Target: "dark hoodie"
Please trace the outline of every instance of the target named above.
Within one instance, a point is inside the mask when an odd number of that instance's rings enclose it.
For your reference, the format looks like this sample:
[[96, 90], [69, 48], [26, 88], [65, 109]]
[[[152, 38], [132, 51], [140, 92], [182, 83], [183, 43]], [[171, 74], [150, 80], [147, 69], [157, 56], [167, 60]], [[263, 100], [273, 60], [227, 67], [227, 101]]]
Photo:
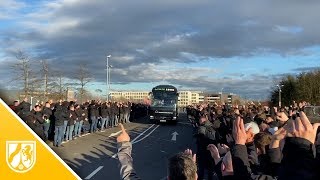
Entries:
[[60, 126], [64, 125], [65, 118], [66, 119], [68, 118], [68, 116], [67, 112], [63, 110], [63, 108], [60, 104], [56, 104], [54, 112], [55, 124], [55, 126]]

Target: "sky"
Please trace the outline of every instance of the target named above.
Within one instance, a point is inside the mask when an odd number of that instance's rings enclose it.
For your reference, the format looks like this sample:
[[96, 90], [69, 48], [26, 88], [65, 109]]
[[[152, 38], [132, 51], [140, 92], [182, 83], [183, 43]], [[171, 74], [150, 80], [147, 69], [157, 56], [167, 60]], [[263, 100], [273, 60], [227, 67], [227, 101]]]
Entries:
[[31, 61], [36, 64], [41, 60], [48, 60], [51, 71], [60, 71], [69, 82], [76, 82], [74, 75], [78, 68], [79, 64], [85, 64], [93, 77], [87, 88], [94, 93], [96, 89], [102, 89], [106, 93], [106, 74], [105, 67], [107, 55], [111, 54], [110, 63], [113, 67], [111, 71], [112, 90], [149, 90], [159, 84], [171, 84], [182, 90], [222, 91], [228, 93], [234, 93], [246, 98], [257, 99], [267, 99], [277, 83], [285, 76], [289, 74], [295, 75], [302, 72], [319, 68], [320, 42], [320, 25], [317, 21], [320, 17], [320, 1], [312, 0], [307, 2], [298, 0], [261, 0], [257, 1], [245, 0], [234, 1], [230, 0], [136, 0], [132, 1], [102, 0], [0, 0], [0, 87], [9, 89], [17, 86], [18, 82], [12, 80], [16, 75], [11, 67], [16, 62], [15, 53], [19, 50], [27, 53]]

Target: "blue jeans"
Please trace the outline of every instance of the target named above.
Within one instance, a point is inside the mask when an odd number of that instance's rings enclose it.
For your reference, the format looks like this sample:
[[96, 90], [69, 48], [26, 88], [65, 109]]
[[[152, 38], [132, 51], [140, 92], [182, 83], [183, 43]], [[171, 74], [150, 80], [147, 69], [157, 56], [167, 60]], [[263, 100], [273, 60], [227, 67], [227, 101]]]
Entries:
[[90, 124], [86, 123], [88, 122], [83, 122], [82, 127], [83, 127], [83, 131], [84, 133], [88, 133], [90, 130]]
[[91, 133], [95, 132], [97, 128], [97, 118], [94, 116], [89, 119], [91, 119], [90, 130]]
[[64, 133], [63, 130], [64, 126], [62, 125], [60, 126], [55, 126], [54, 136], [54, 140], [53, 145], [56, 146], [60, 146], [62, 141], [62, 137]]
[[126, 124], [128, 122], [130, 122], [130, 113], [126, 113], [125, 116], [125, 120]]
[[114, 115], [110, 115], [109, 119], [110, 123], [110, 126], [113, 127], [115, 126], [115, 120]]
[[107, 129], [110, 125], [110, 117], [108, 116], [107, 115], [105, 125]]
[[48, 140], [48, 136], [50, 125], [50, 123], [45, 123], [43, 124], [43, 128], [45, 139], [46, 140]]
[[80, 123], [81, 122], [77, 121], [76, 122], [74, 126], [74, 135], [75, 137], [78, 136], [78, 131]]
[[79, 123], [78, 130], [76, 127], [75, 130], [75, 136], [80, 136], [81, 134], [82, 127], [83, 123], [83, 120], [79, 121]]
[[122, 113], [119, 114], [119, 119], [120, 123], [125, 123], [124, 118], [124, 114]]
[[101, 130], [104, 130], [106, 128], [104, 127], [105, 125], [107, 129], [108, 128], [109, 120], [109, 116], [105, 117], [107, 118], [102, 118], [101, 121]]
[[67, 126], [67, 130], [66, 134], [67, 136], [67, 140], [72, 140], [73, 131], [74, 129], [74, 125], [69, 125], [71, 126]]
[[114, 122], [115, 126], [119, 123], [119, 119], [118, 115], [115, 115], [115, 122], [114, 120], [115, 124]]
[[63, 137], [66, 141], [67, 139], [66, 135], [67, 136], [66, 134], [66, 130], [68, 122], [69, 121], [64, 121], [63, 130], [63, 135], [61, 137], [61, 142], [63, 139]]

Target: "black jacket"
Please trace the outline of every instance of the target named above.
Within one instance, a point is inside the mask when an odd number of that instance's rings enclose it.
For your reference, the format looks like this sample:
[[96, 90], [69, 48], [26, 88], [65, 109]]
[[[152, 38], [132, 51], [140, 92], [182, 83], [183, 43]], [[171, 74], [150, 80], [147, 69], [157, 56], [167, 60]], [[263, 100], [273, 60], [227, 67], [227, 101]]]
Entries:
[[210, 144], [216, 144], [215, 133], [216, 133], [214, 129], [213, 128], [212, 123], [208, 121], [206, 121], [206, 122], [198, 127], [198, 130], [196, 134], [195, 134], [197, 146], [197, 156], [199, 163], [204, 163], [204, 164], [207, 168], [208, 166], [213, 167], [214, 165], [213, 161], [208, 161], [208, 159], [211, 159], [211, 155], [209, 151], [207, 150], [207, 146]]
[[31, 104], [27, 102], [23, 101], [16, 107], [16, 111], [19, 116], [26, 121], [25, 119], [30, 113], [30, 108]]
[[78, 119], [78, 117], [76, 111], [73, 111], [69, 110], [70, 115], [71, 113], [71, 117], [70, 117], [68, 122], [68, 126], [72, 125], [76, 124], [75, 123]]
[[254, 180], [272, 180], [276, 179], [271, 176], [266, 175], [262, 174], [258, 175], [259, 174], [253, 174], [251, 170], [249, 161], [248, 156], [247, 147], [244, 145], [235, 145], [232, 151], [232, 159], [234, 174], [233, 179]]
[[56, 105], [56, 107], [54, 111], [55, 126], [60, 126], [64, 125], [64, 121], [69, 118], [69, 116], [68, 111], [65, 111], [62, 107], [61, 105]]
[[105, 117], [109, 116], [109, 110], [107, 109], [109, 109], [104, 103], [100, 108], [100, 116], [103, 118], [107, 118]]
[[52, 114], [52, 110], [50, 108], [46, 107], [44, 107], [43, 112], [42, 114], [45, 115], [47, 115], [49, 118]]
[[320, 179], [318, 175], [317, 168], [318, 163], [317, 160], [314, 155], [313, 152], [314, 145], [309, 141], [305, 139], [301, 138], [286, 138], [286, 140], [284, 148], [282, 152], [283, 152], [283, 158], [281, 164], [279, 176], [279, 179], [286, 179], [295, 180], [302, 179], [307, 180]]
[[95, 104], [91, 104], [88, 109], [89, 115], [89, 117], [97, 117], [95, 118], [99, 117], [99, 113], [98, 106]]
[[35, 124], [39, 125], [44, 123], [43, 115], [42, 112], [37, 112], [33, 110], [31, 112], [32, 117], [33, 115], [35, 119], [36, 119]]

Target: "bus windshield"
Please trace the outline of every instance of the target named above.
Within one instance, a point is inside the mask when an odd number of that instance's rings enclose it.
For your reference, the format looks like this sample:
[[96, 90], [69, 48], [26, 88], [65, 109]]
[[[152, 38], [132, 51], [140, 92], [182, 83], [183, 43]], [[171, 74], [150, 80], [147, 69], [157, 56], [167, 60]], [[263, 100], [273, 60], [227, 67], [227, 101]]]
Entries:
[[174, 99], [153, 99], [152, 104], [152, 106], [166, 107], [168, 106], [172, 107], [170, 106], [175, 106], [176, 102], [176, 100]]
[[152, 100], [152, 106], [173, 106], [175, 105], [177, 100], [177, 96], [176, 93], [171, 92], [157, 91], [155, 92], [153, 92], [152, 98], [153, 102]]

